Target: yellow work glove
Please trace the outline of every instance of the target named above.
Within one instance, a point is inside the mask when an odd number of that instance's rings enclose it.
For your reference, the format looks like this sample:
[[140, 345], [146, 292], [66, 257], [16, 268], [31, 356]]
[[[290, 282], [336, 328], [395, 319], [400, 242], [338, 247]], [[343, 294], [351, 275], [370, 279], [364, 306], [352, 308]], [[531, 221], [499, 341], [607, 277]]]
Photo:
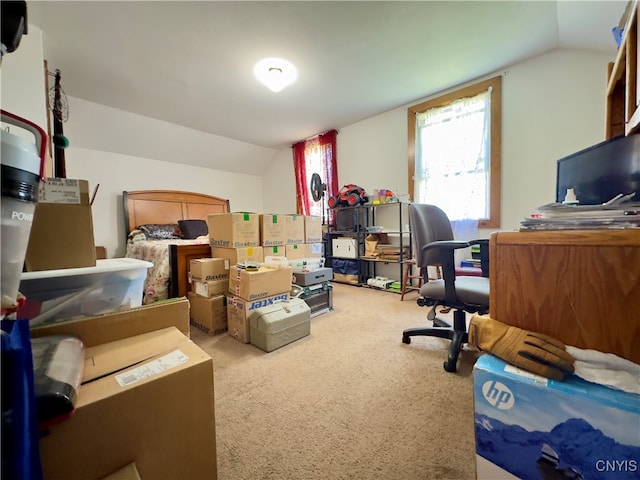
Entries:
[[563, 343], [546, 335], [525, 330], [504, 324], [487, 316], [475, 314], [470, 321], [468, 336], [468, 343], [484, 351], [489, 352], [509, 363], [534, 373], [557, 380], [563, 380], [564, 375], [574, 372], [574, 357], [567, 352]]

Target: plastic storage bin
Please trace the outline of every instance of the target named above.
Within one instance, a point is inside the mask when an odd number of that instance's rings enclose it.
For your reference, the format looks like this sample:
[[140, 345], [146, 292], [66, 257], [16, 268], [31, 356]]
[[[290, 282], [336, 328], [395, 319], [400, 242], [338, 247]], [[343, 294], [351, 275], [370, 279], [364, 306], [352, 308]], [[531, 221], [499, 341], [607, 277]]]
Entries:
[[154, 265], [149, 262], [128, 258], [98, 259], [95, 267], [91, 267], [25, 272], [21, 274], [20, 291], [28, 299], [18, 313], [18, 318], [29, 318], [31, 327], [40, 325], [60, 322], [88, 316], [94, 316], [141, 306], [143, 297], [143, 290], [148, 268]]

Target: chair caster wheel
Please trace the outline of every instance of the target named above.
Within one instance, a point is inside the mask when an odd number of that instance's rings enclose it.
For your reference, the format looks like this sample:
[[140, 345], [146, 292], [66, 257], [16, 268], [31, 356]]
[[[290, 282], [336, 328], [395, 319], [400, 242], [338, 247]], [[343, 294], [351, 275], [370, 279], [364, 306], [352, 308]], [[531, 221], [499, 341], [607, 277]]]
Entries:
[[407, 336], [403, 336], [402, 339], [402, 343], [406, 344], [410, 344], [411, 342], [411, 337]]
[[457, 368], [456, 369], [456, 364], [455, 362], [445, 361], [443, 364], [444, 370], [447, 372], [451, 373], [456, 372]]

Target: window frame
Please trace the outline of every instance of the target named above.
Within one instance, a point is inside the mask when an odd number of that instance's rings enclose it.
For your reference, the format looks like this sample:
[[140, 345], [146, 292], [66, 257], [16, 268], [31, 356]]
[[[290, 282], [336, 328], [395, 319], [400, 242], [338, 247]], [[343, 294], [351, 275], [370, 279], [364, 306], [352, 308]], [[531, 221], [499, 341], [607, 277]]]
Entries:
[[491, 87], [491, 109], [490, 144], [491, 152], [490, 157], [489, 204], [489, 218], [478, 220], [478, 228], [500, 228], [501, 222], [501, 154], [502, 76], [498, 76], [476, 83], [412, 106], [407, 108], [408, 132], [408, 175], [409, 199], [413, 202], [414, 190], [416, 124], [416, 114], [421, 113], [433, 108], [446, 106], [459, 99], [474, 96], [487, 90]]

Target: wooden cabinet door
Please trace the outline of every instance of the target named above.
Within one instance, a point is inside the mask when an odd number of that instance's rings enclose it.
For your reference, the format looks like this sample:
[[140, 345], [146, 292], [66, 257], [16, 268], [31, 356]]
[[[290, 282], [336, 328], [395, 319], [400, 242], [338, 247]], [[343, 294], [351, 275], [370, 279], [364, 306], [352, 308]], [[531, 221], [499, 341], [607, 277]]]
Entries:
[[490, 242], [490, 315], [501, 322], [552, 336], [569, 345], [612, 353], [640, 364], [640, 230], [585, 230], [579, 231], [502, 232], [492, 235]]

